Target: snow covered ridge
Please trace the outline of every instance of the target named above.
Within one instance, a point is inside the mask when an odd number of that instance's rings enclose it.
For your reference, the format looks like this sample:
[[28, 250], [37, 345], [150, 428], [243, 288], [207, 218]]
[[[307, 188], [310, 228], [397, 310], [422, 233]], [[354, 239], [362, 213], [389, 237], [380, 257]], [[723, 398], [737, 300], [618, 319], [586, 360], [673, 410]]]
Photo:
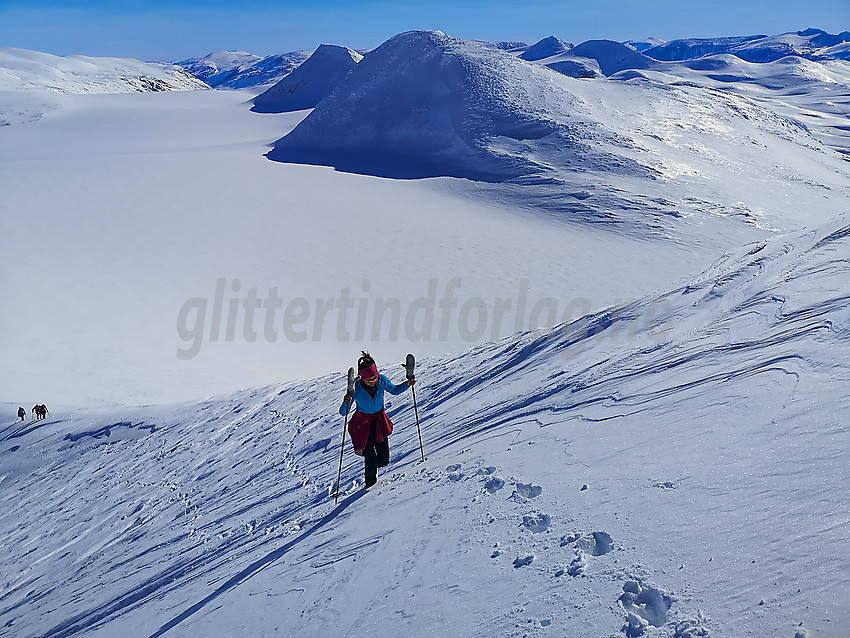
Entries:
[[280, 113], [313, 108], [332, 91], [363, 58], [362, 55], [345, 47], [323, 44], [305, 61], [293, 71], [255, 99], [252, 111], [263, 113]]
[[[754, 62], [770, 62], [789, 55], [815, 60], [850, 59], [850, 32], [833, 35], [817, 29], [808, 29], [804, 31], [771, 36], [761, 35], [704, 39], [688, 39], [666, 42], [650, 39], [644, 42], [627, 42], [622, 44], [653, 59], [663, 61], [681, 61], [719, 54], [734, 54], [742, 59]], [[243, 88], [279, 82], [312, 54], [308, 51], [299, 51], [262, 57], [242, 51], [218, 51], [202, 57], [183, 60], [176, 63], [215, 88]], [[479, 42], [482, 46], [509, 51], [531, 62], [569, 53], [574, 45], [551, 35], [531, 45], [521, 42]], [[576, 63], [571, 62], [560, 66], [567, 67]], [[559, 60], [548, 60], [553, 64]]]
[[565, 42], [554, 36], [549, 36], [526, 48], [520, 55], [521, 58], [528, 61], [535, 61], [561, 54], [566, 52], [573, 48], [574, 45]]
[[218, 86], [221, 75], [236, 70], [253, 65], [264, 58], [244, 51], [217, 51], [201, 57], [182, 60], [175, 63], [188, 71], [211, 86]]
[[[436, 32], [411, 32], [397, 35], [366, 55], [291, 133], [276, 141], [268, 157], [276, 161], [333, 166], [342, 171], [398, 178], [460, 177], [501, 186], [498, 196], [518, 199], [518, 206], [540, 206], [548, 212], [567, 213], [570, 219], [668, 229], [676, 218], [709, 208], [721, 215], [746, 217], [751, 223], [771, 225], [760, 213], [833, 211], [847, 201], [846, 164], [812, 133], [826, 126], [837, 147], [845, 143], [837, 112], [829, 120], [812, 117], [812, 129], [800, 124], [788, 103], [811, 94], [798, 112], [821, 114], [824, 108], [811, 103], [840, 104], [840, 95], [810, 68], [805, 91], [781, 102], [783, 113], [759, 90], [766, 78], [754, 74], [752, 95], [715, 90], [723, 75], [650, 59], [623, 45], [605, 41], [589, 42], [552, 57], [529, 63], [515, 55]], [[575, 52], [594, 56], [596, 67], [612, 74], [610, 80], [586, 81], [563, 75], [553, 61], [586, 60]], [[794, 174], [795, 192], [780, 196], [774, 185], [775, 170]], [[850, 65], [836, 60], [835, 81], [826, 76], [840, 91], [850, 80]], [[780, 61], [764, 72], [779, 72], [791, 79], [787, 65]], [[741, 172], [752, 176], [745, 188], [736, 188]], [[701, 72], [716, 78], [699, 83]], [[788, 196], [807, 204], [790, 206]]]
[[[569, 135], [567, 121], [558, 121], [554, 106], [593, 131], [571, 135], [565, 144], [581, 145], [581, 136], [605, 136], [604, 130], [578, 118], [580, 98], [555, 81], [550, 70], [511, 55], [431, 30], [398, 34], [367, 55], [334, 91], [291, 133], [277, 142], [268, 156], [274, 160], [333, 165], [343, 170], [393, 177], [424, 177], [444, 175], [498, 181], [536, 172], [539, 166], [531, 156], [490, 145], [490, 140], [535, 140], [551, 135]], [[645, 169], [623, 157], [612, 170], [640, 172]], [[595, 154], [591, 147], [582, 145], [586, 162]]]
[[238, 89], [275, 83], [289, 74], [312, 54], [308, 51], [298, 51], [262, 57], [241, 51], [219, 51], [202, 57], [184, 60], [176, 63], [214, 88], [225, 88]]
[[147, 63], [132, 59], [78, 56], [61, 57], [39, 52], [10, 48], [0, 48], [0, 91], [33, 91], [44, 90], [68, 94], [99, 93], [115, 93], [206, 89], [208, 86], [178, 66], [158, 63]]
[[[605, 310], [564, 326], [515, 336], [417, 366], [417, 396], [427, 461], [421, 464], [410, 396], [395, 396], [387, 409], [397, 428], [391, 439], [392, 463], [369, 493], [360, 488], [362, 464], [346, 449], [341, 503], [333, 505], [342, 423], [337, 412], [344, 374], [254, 390], [193, 404], [73, 411], [52, 409], [48, 421], [7, 425], [0, 433], [0, 565], [0, 627], [12, 636], [317, 635], [481, 636], [544, 635], [702, 638], [738, 635], [843, 638], [850, 623], [850, 557], [837, 549], [850, 543], [848, 384], [850, 380], [850, 295], [850, 217], [849, 213], [818, 227], [777, 237], [731, 252], [704, 273], [668, 292]], [[653, 326], [632, 321], [642, 307], [660, 302], [671, 310]], [[390, 378], [401, 380], [399, 364], [379, 362]], [[380, 593], [364, 602], [363, 587], [380, 582]]]
[[644, 54], [657, 60], [676, 61], [695, 59], [709, 55], [732, 54], [750, 62], [772, 62], [787, 56], [797, 56], [812, 60], [848, 59], [847, 43], [850, 43], [850, 32], [846, 31], [836, 35], [817, 29], [810, 28], [803, 31], [771, 36], [760, 35], [726, 38], [677, 40], [641, 49]]

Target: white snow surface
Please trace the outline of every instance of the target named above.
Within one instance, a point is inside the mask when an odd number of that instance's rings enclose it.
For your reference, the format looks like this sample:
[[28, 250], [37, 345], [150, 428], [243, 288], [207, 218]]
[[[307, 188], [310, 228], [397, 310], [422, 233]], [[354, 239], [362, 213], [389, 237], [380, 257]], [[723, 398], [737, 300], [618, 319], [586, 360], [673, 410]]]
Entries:
[[[49, 313], [36, 303], [17, 303], [17, 312], [3, 314], [0, 333], [3, 351], [15, 361], [50, 361], [50, 373], [30, 364], [3, 369], [0, 384], [9, 400], [70, 404], [159, 402], [209, 396], [348, 368], [353, 353], [366, 346], [377, 356], [400, 358], [413, 346], [421, 357], [456, 351], [527, 328], [549, 325], [652, 290], [712, 261], [731, 240], [718, 234], [695, 248], [677, 241], [616, 234], [502, 204], [472, 184], [453, 180], [396, 181], [334, 172], [325, 168], [270, 162], [262, 156], [282, 128], [293, 128], [305, 114], [251, 114], [248, 94], [237, 90], [127, 95], [62, 96], [64, 107], [38, 123], [0, 128], [0, 230], [9, 243], [10, 268], [0, 282], [3, 299], [49, 299]], [[202, 339], [182, 338], [177, 325], [192, 329], [194, 309], [179, 323], [181, 308], [197, 308], [196, 299], [206, 300]], [[243, 305], [253, 292], [260, 300], [283, 299], [283, 309], [258, 308], [250, 321]], [[307, 304], [308, 317], [284, 332], [284, 312]], [[753, 227], [729, 226], [733, 244], [760, 234]], [[212, 339], [218, 281], [224, 280], [217, 342]], [[435, 304], [451, 292], [457, 305], [447, 310], [444, 335], [441, 309]], [[341, 304], [346, 296], [356, 304], [344, 316], [338, 308], [322, 312], [328, 303]], [[384, 301], [401, 309], [397, 317], [377, 312]], [[726, 220], [710, 218], [700, 222], [719, 229]], [[533, 256], [526, 253], [525, 241], [539, 248]], [[428, 306], [433, 308], [433, 321], [425, 325]], [[230, 316], [236, 321], [228, 338]]]
[[[410, 392], [390, 401], [392, 463], [369, 492], [362, 490], [360, 459], [346, 449], [339, 504], [334, 496], [343, 422], [336, 412], [344, 382], [342, 374], [252, 390], [198, 403], [114, 409], [54, 409], [46, 421], [7, 425], [0, 435], [1, 562], [0, 623], [5, 636], [387, 635], [419, 636], [845, 636], [850, 622], [850, 558], [841, 549], [850, 542], [848, 384], [850, 217], [845, 215], [813, 228], [734, 249], [687, 284], [547, 330], [527, 332], [450, 356], [418, 362], [417, 408], [426, 458], [423, 464]], [[381, 360], [382, 370], [400, 382], [400, 365]], [[646, 307], [667, 308], [654, 322], [642, 321]]]
[[623, 44], [608, 40], [594, 40], [585, 42], [574, 48], [570, 52], [573, 56], [589, 58], [597, 61], [602, 72], [607, 76], [628, 69], [641, 69], [652, 68], [657, 62]]
[[[594, 221], [666, 232], [695, 209], [746, 218], [753, 224], [779, 228], [798, 215], [826, 215], [847, 205], [846, 162], [816, 139], [811, 129], [779, 111], [744, 95], [721, 91], [674, 75], [652, 80], [649, 70], [615, 73], [612, 81], [588, 81], [565, 76], [542, 65], [437, 32], [412, 32], [398, 35], [371, 52], [294, 130], [276, 142], [268, 157], [283, 162], [327, 165], [346, 171], [398, 178], [441, 176], [463, 177], [494, 184], [493, 190], [516, 206], [536, 206], [574, 220]], [[616, 42], [587, 43], [586, 51], [612, 72], [623, 68], [618, 54], [641, 55]], [[850, 65], [835, 61], [845, 81], [850, 77]], [[819, 98], [832, 89], [818, 82]]]
[[522, 59], [530, 61], [537, 61], [546, 58], [565, 53], [575, 46], [565, 42], [555, 36], [549, 36], [526, 48], [520, 55]]
[[[0, 636], [553, 636], [845, 638], [850, 627], [850, 532], [848, 386], [850, 223], [847, 126], [850, 66], [842, 60], [783, 59], [757, 65], [726, 54], [579, 80], [504, 51], [429, 31], [398, 35], [371, 53], [311, 113], [251, 113], [252, 90], [100, 94], [13, 89], [2, 94], [0, 138], [0, 232], [7, 250], [0, 292], [8, 304], [0, 322], [0, 412]], [[389, 399], [391, 463], [372, 490], [362, 490], [362, 463], [346, 442], [339, 502], [334, 501], [344, 419], [337, 413], [347, 370], [362, 347], [371, 350], [385, 374], [400, 383], [404, 354], [417, 354], [416, 409], [410, 392]], [[270, 161], [263, 156], [282, 135], [330, 166]], [[47, 420], [15, 422], [15, 411], [46, 402]], [[439, 174], [429, 179], [389, 179], [367, 173], [376, 169]], [[49, 94], [54, 107], [36, 122], [20, 116]]]
[[[35, 303], [21, 303], [1, 320], [3, 349], [13, 361], [50, 361], [50, 374], [27, 364], [0, 372], [5, 397], [27, 403], [149, 403], [203, 397], [346, 369], [357, 350], [367, 346], [380, 358], [441, 355], [527, 329], [552, 325], [666, 287], [715, 260], [723, 251], [777, 232], [812, 226], [848, 207], [846, 108], [850, 68], [844, 61], [750, 64], [728, 55], [642, 73], [642, 77], [577, 80], [507, 54], [435, 33], [401, 35], [366, 57], [338, 89], [309, 114], [251, 114], [248, 92], [201, 91], [120, 95], [56, 95], [61, 107], [41, 122], [0, 128], [2, 233], [8, 240], [10, 275], [1, 280], [4, 299], [49, 299], [50, 313]], [[391, 180], [263, 159], [271, 141], [292, 129], [334, 160], [340, 143], [365, 152], [349, 156], [360, 170], [388, 135], [397, 135], [395, 170], [409, 170], [409, 155], [449, 158], [448, 168], [521, 167], [529, 174], [497, 183], [459, 179]], [[444, 67], [466, 73], [467, 92], [437, 72]], [[369, 143], [354, 139], [358, 130], [373, 136]], [[23, 101], [31, 92], [17, 91], [13, 99]], [[518, 140], [534, 130], [548, 135]]]
[[197, 58], [186, 59], [175, 63], [205, 81], [224, 72], [236, 70], [247, 65], [252, 65], [260, 61], [263, 57], [243, 51], [230, 51], [222, 50]]
[[280, 113], [313, 108], [337, 86], [364, 56], [346, 47], [323, 44], [306, 60], [291, 73], [255, 98], [253, 111], [261, 113]]
[[198, 89], [209, 88], [178, 66], [158, 63], [152, 63], [126, 58], [94, 57], [75, 55], [61, 57], [40, 52], [11, 48], [0, 48], [0, 91], [47, 90], [63, 93], [115, 93]]
[[241, 51], [218, 51], [199, 58], [191, 58], [176, 63], [214, 88], [222, 88], [239, 89], [272, 85], [284, 78], [312, 55], [310, 51], [300, 51], [271, 55], [264, 57]]
[[62, 57], [40, 52], [5, 47], [0, 49], [0, 126], [36, 120], [49, 111], [62, 106], [61, 94], [103, 94], [208, 89], [207, 85], [178, 66], [166, 64], [142, 62], [134, 59], [97, 57], [74, 55]]
[[675, 40], [658, 44], [643, 51], [646, 55], [661, 60], [684, 60], [719, 54], [732, 54], [751, 62], [772, 62], [787, 56], [798, 56], [815, 60], [828, 59], [842, 56], [842, 45], [850, 42], [850, 32], [846, 31], [839, 34], [830, 34], [820, 29], [810, 28], [802, 31], [769, 36], [765, 35], [755, 35], [720, 38]]

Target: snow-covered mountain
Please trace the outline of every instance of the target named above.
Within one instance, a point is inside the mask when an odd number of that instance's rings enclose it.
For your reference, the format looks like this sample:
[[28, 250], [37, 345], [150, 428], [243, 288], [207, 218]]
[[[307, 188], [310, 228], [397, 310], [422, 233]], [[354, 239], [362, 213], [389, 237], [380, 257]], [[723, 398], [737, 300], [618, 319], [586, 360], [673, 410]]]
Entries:
[[625, 41], [624, 44], [639, 52], [643, 52], [650, 48], [664, 45], [668, 41], [658, 38], [649, 37], [643, 40], [636, 41], [634, 40]]
[[176, 63], [214, 88], [240, 89], [276, 83], [288, 75], [312, 54], [308, 51], [298, 51], [261, 57], [245, 52], [220, 51], [198, 58], [191, 58]]
[[516, 139], [539, 138], [556, 131], [555, 122], [542, 117], [533, 96], [557, 90], [556, 98], [568, 103], [575, 99], [549, 80], [543, 67], [524, 62], [510, 54], [435, 32], [411, 32], [395, 36], [365, 57], [330, 97], [322, 102], [295, 130], [277, 142], [269, 157], [281, 161], [308, 161], [336, 166], [351, 171], [396, 177], [422, 177], [444, 175], [500, 180], [533, 172], [533, 161], [526, 157], [501, 153], [483, 145], [484, 138], [512, 137]]
[[211, 86], [217, 86], [220, 78], [230, 72], [244, 66], [250, 66], [262, 59], [262, 57], [243, 51], [217, 51], [201, 57], [185, 59], [175, 63]]
[[609, 76], [627, 69], [645, 69], [660, 66], [658, 62], [639, 53], [631, 46], [608, 40], [585, 41], [578, 46], [568, 45], [561, 46], [556, 43], [541, 41], [531, 55], [527, 55], [528, 51], [519, 56], [523, 59], [539, 63], [564, 75], [576, 78], [592, 78], [604, 75]]
[[526, 48], [520, 55], [522, 59], [530, 61], [536, 61], [562, 54], [567, 52], [575, 46], [571, 43], [567, 43], [554, 36], [549, 36]]
[[818, 62], [795, 56], [788, 56], [769, 63], [749, 63], [734, 55], [714, 55], [669, 66], [656, 73], [651, 71], [646, 74], [666, 84], [693, 82], [711, 89], [744, 96], [758, 104], [764, 105], [772, 111], [803, 125], [820, 144], [846, 156], [850, 154], [850, 128], [846, 126], [847, 114], [846, 104], [850, 97], [850, 64], [843, 60], [825, 60]]
[[[536, 635], [657, 637], [790, 636], [843, 637], [850, 619], [847, 542], [850, 429], [847, 425], [850, 329], [846, 283], [850, 261], [850, 219], [845, 215], [813, 228], [742, 246], [681, 286], [550, 329], [520, 334], [455, 355], [419, 362], [416, 404], [427, 462], [422, 463], [411, 394], [391, 398], [392, 462], [374, 489], [362, 491], [362, 461], [345, 448], [340, 501], [333, 503], [344, 424], [336, 409], [344, 386], [343, 373], [188, 404], [104, 410], [53, 411], [48, 420], [7, 425], [0, 433], [1, 534], [0, 626], [6, 635], [65, 637], [81, 635], [493, 636]], [[399, 382], [401, 366], [382, 360], [382, 370]]]
[[45, 113], [62, 108], [67, 101], [62, 96], [81, 94], [105, 94], [209, 89], [207, 85], [178, 66], [166, 64], [141, 62], [133, 59], [80, 56], [76, 55], [60, 57], [40, 52], [11, 48], [0, 48], [0, 126], [28, 122], [41, 118]]
[[840, 46], [850, 41], [850, 32], [843, 32], [837, 35], [829, 34], [822, 30], [810, 28], [803, 31], [772, 36], [760, 35], [706, 39], [694, 39], [676, 40], [645, 49], [644, 54], [655, 59], [669, 61], [678, 61], [698, 58], [708, 55], [731, 54], [750, 62], [771, 62], [787, 56], [797, 56], [813, 60], [841, 58], [846, 59], [842, 54], [844, 48]]
[[0, 48], [0, 91], [48, 90], [63, 93], [81, 94], [86, 93], [113, 93], [203, 89], [209, 87], [176, 65], [142, 62], [132, 59], [81, 56], [75, 55], [62, 57], [34, 51], [10, 48]]
[[364, 56], [345, 47], [323, 44], [305, 61], [287, 76], [254, 99], [252, 111], [263, 113], [279, 113], [313, 108], [337, 86]]
[[573, 56], [588, 58], [596, 61], [604, 75], [609, 76], [627, 69], [644, 69], [651, 68], [656, 64], [653, 60], [620, 43], [608, 40], [595, 40], [582, 43], [570, 51]]
[[[552, 58], [534, 62], [436, 32], [410, 32], [394, 37], [365, 57], [355, 70], [290, 133], [276, 142], [268, 157], [278, 161], [326, 165], [350, 172], [402, 178], [453, 176], [494, 184], [489, 190], [524, 205], [539, 206], [574, 220], [614, 222], [671, 232], [681, 218], [710, 200], [717, 214], [746, 217], [751, 223], [773, 225], [768, 218], [782, 210], [783, 224], [801, 210], [827, 212], [849, 195], [842, 158], [822, 147], [805, 126], [752, 99], [662, 74], [656, 81], [634, 69], [661, 65], [617, 42], [587, 42], [567, 52], [570, 57], [592, 59], [616, 81], [585, 81], [563, 76], [542, 65]], [[791, 193], [775, 186], [776, 171], [793, 173], [798, 177]], [[740, 171], [749, 174], [748, 184], [735, 187]], [[850, 79], [850, 68], [839, 70]]]

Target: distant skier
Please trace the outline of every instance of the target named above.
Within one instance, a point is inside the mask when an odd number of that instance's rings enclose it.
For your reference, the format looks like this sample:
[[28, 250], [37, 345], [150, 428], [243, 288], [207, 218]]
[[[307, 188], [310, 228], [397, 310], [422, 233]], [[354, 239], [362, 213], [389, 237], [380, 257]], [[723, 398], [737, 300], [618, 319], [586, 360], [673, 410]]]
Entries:
[[367, 352], [363, 351], [358, 363], [359, 380], [355, 384], [354, 397], [346, 393], [339, 411], [340, 415], [348, 414], [352, 401], [356, 402], [356, 410], [349, 423], [348, 428], [356, 455], [364, 456], [365, 487], [370, 487], [377, 482], [377, 468], [389, 465], [389, 449], [388, 436], [393, 432], [393, 425], [384, 410], [384, 391], [397, 396], [415, 383], [414, 378], [395, 386], [386, 376], [379, 374], [375, 361]]
[[34, 410], [36, 414], [36, 420], [46, 419], [49, 414], [49, 412], [45, 404], [35, 405]]
[[21, 421], [25, 421], [26, 412], [24, 408], [23, 407], [19, 407], [17, 414]]

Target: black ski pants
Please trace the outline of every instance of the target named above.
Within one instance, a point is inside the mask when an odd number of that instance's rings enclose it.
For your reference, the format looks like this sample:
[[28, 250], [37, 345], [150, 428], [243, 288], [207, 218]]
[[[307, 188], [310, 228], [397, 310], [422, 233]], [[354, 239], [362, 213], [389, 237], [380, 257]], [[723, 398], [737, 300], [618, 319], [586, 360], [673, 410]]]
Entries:
[[368, 441], [363, 453], [364, 457], [365, 477], [365, 487], [370, 487], [377, 482], [377, 468], [384, 467], [389, 464], [389, 446], [388, 437], [385, 436], [382, 442], [375, 442], [375, 424], [373, 421]]

